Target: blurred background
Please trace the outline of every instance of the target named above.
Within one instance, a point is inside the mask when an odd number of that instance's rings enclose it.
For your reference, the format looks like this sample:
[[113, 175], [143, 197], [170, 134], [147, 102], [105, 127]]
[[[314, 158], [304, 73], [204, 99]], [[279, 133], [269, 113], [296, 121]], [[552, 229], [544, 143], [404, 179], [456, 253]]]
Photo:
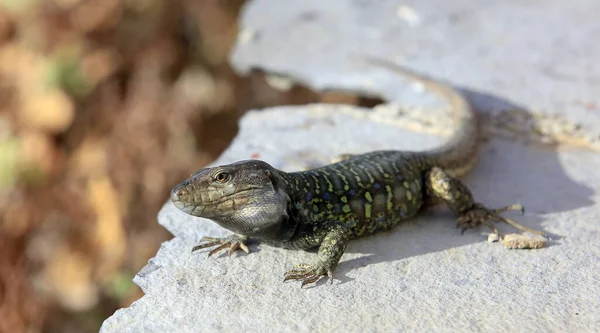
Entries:
[[228, 55], [237, 35], [237, 21], [243, 0], [0, 0], [0, 332], [97, 332], [103, 320], [119, 308], [127, 306], [143, 295], [141, 290], [130, 281], [156, 252], [162, 242], [172, 237], [156, 221], [157, 212], [166, 201], [173, 186], [216, 158], [236, 135], [238, 118], [248, 109], [283, 104], [299, 104], [319, 101], [361, 104], [360, 98], [341, 94], [318, 95], [299, 85], [282, 93], [270, 87], [261, 72], [240, 78], [228, 65]]
[[216, 158], [236, 136], [238, 120], [246, 110], [278, 105], [328, 102], [372, 106], [381, 101], [348, 94], [331, 92], [319, 94], [297, 84], [279, 91], [268, 83], [273, 81], [258, 71], [245, 76], [237, 75], [228, 64], [228, 56], [238, 34], [237, 21], [245, 1], [239, 0], [0, 0], [0, 332], [97, 332], [103, 320], [143, 295], [132, 279], [171, 235], [156, 223], [156, 215], [168, 198], [172, 187]]

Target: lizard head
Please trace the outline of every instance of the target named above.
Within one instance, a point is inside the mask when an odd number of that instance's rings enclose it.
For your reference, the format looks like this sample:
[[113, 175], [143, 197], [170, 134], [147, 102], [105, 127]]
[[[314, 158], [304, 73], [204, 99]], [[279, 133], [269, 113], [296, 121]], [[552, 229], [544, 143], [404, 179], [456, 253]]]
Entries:
[[239, 234], [246, 235], [259, 234], [271, 229], [287, 217], [287, 207], [289, 198], [285, 191], [279, 186], [280, 179], [277, 175], [279, 171], [275, 169], [265, 162], [257, 160], [248, 160], [199, 170], [188, 179], [176, 186], [171, 192], [171, 200], [176, 207], [188, 214], [213, 220], [223, 227]]

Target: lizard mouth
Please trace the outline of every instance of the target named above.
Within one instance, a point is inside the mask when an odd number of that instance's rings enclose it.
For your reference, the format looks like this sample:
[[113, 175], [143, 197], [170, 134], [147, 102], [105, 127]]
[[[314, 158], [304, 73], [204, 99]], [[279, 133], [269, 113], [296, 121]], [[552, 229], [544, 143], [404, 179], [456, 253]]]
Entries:
[[183, 189], [176, 187], [171, 192], [170, 199], [174, 206], [179, 209], [190, 215], [201, 216], [193, 212], [197, 209], [201, 207], [204, 212], [208, 209], [216, 211], [218, 209], [210, 209], [225, 202], [230, 201], [237, 197], [250, 197], [246, 194], [258, 188], [256, 187], [251, 187], [246, 189], [240, 190], [230, 194], [222, 196], [215, 200], [207, 202], [200, 202], [200, 203], [183, 199], [185, 193]]

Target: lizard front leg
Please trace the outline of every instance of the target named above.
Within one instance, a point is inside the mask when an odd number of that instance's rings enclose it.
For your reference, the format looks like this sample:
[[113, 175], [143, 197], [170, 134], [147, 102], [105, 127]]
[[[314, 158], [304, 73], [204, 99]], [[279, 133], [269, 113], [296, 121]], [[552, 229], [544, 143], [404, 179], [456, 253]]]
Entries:
[[308, 233], [300, 235], [298, 240], [308, 245], [316, 245], [320, 244], [317, 261], [312, 264], [298, 264], [284, 274], [284, 282], [290, 280], [297, 280], [302, 281], [301, 287], [311, 283], [315, 283], [320, 279], [326, 275], [332, 284], [333, 280], [333, 272], [337, 266], [349, 240], [350, 230], [345, 226], [341, 224], [334, 224], [324, 227], [323, 229], [314, 233]]
[[461, 228], [462, 232], [479, 224], [485, 225], [491, 228], [495, 234], [499, 235], [499, 231], [488, 220], [497, 220], [505, 222], [522, 231], [527, 231], [540, 236], [546, 236], [543, 232], [525, 227], [513, 220], [507, 218], [500, 215], [500, 213], [511, 210], [516, 210], [524, 212], [524, 207], [519, 204], [510, 205], [497, 209], [490, 209], [479, 203], [475, 202], [472, 193], [463, 182], [448, 175], [440, 168], [434, 166], [427, 174], [425, 178], [427, 196], [434, 202], [443, 202], [454, 212], [458, 215], [457, 222], [457, 227]]

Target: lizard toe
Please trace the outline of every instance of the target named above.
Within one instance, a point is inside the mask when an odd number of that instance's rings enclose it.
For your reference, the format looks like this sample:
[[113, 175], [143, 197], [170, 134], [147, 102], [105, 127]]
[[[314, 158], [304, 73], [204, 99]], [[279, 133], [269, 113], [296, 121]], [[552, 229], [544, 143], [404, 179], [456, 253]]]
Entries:
[[221, 238], [204, 237], [200, 240], [207, 243], [196, 245], [192, 250], [192, 252], [205, 248], [216, 247], [208, 253], [208, 257], [212, 256], [212, 255], [227, 249], [229, 249], [229, 257], [238, 250], [242, 250], [247, 253], [249, 253], [249, 249], [245, 243], [247, 241], [247, 237], [239, 235], [234, 234], [227, 237]]
[[457, 227], [461, 228], [462, 233], [463, 232], [468, 229], [473, 228], [481, 224], [490, 228], [495, 235], [500, 235], [498, 229], [491, 223], [488, 221], [493, 220], [504, 222], [520, 230], [530, 232], [537, 235], [546, 236], [543, 232], [526, 227], [513, 220], [500, 215], [500, 213], [513, 210], [520, 211], [523, 215], [524, 211], [524, 207], [519, 204], [515, 204], [496, 209], [490, 209], [478, 203], [475, 203], [472, 208], [462, 213], [457, 219]]
[[325, 264], [319, 263], [312, 265], [304, 264], [300, 264], [296, 265], [290, 270], [284, 273], [284, 282], [292, 280], [298, 281], [302, 281], [301, 288], [306, 285], [318, 282], [321, 278], [327, 276], [332, 281], [332, 277], [331, 270], [326, 269]]

